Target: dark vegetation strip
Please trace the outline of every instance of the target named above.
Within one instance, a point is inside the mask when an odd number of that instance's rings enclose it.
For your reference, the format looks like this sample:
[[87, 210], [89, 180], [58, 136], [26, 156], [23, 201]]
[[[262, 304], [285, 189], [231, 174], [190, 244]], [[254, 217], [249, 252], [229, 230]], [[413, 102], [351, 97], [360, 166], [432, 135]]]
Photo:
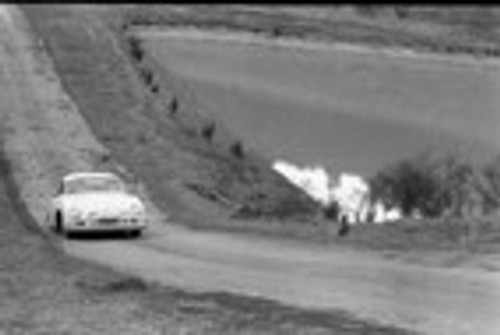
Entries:
[[[129, 25], [136, 26], [191, 26], [206, 29], [222, 29], [251, 32], [276, 38], [289, 37], [362, 44], [380, 47], [401, 47], [426, 52], [449, 54], [464, 54], [485, 57], [500, 57], [500, 48], [496, 31], [500, 14], [493, 8], [464, 7], [451, 10], [438, 6], [422, 8], [416, 6], [308, 6], [303, 13], [285, 10], [279, 6], [181, 6], [157, 5], [155, 6], [131, 6], [126, 8]], [[323, 12], [321, 16], [307, 16], [307, 10], [312, 8]], [[339, 15], [341, 10], [345, 11], [347, 7], [351, 7], [351, 12], [347, 15]], [[419, 28], [420, 24], [426, 24], [426, 31]]]

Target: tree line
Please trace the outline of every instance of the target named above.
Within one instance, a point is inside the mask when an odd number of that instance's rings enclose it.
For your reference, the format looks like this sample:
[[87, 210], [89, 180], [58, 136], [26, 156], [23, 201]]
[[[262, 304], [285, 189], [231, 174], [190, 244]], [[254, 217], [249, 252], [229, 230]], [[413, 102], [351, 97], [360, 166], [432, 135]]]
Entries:
[[500, 205], [500, 154], [484, 164], [476, 165], [458, 154], [448, 154], [437, 156], [425, 153], [396, 162], [386, 167], [373, 176], [369, 181], [372, 201], [380, 201], [387, 206], [400, 208], [405, 217], [417, 215], [426, 218], [456, 217], [460, 218], [481, 216], [490, 214], [499, 209]]

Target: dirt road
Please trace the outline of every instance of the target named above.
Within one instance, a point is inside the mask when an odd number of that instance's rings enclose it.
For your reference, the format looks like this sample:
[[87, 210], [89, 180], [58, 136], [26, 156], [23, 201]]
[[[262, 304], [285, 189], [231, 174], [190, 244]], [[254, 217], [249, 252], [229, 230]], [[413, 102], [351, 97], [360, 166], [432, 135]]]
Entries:
[[[332, 247], [308, 246], [293, 242], [277, 241], [254, 237], [197, 232], [166, 223], [151, 203], [152, 223], [144, 238], [137, 240], [77, 240], [63, 241], [63, 248], [69, 254], [109, 266], [151, 280], [201, 291], [226, 291], [278, 300], [290, 304], [320, 309], [341, 308], [362, 317], [406, 327], [429, 334], [500, 334], [500, 273], [475, 270], [428, 268], [385, 260], [373, 254], [342, 250]], [[92, 168], [92, 153], [99, 154], [106, 150], [93, 137], [74, 106], [61, 88], [48, 60], [40, 52], [29, 38], [18, 12], [4, 5], [0, 10], [0, 115], [6, 136], [5, 145], [7, 154], [17, 168], [15, 177], [21, 187], [21, 192], [34, 216], [41, 224], [45, 223], [45, 208], [54, 188], [54, 183], [61, 174], [72, 169]]]
[[372, 255], [326, 247], [308, 247], [292, 242], [281, 242], [216, 233], [197, 233], [178, 227], [159, 227], [153, 226], [144, 239], [136, 242], [122, 241], [71, 241], [64, 244], [70, 254], [117, 268], [126, 272], [138, 274], [150, 280], [202, 291], [227, 291], [279, 300], [286, 303], [311, 308], [343, 308], [362, 317], [421, 331], [428, 334], [495, 334], [500, 332], [500, 274], [458, 269], [427, 268], [384, 260]]

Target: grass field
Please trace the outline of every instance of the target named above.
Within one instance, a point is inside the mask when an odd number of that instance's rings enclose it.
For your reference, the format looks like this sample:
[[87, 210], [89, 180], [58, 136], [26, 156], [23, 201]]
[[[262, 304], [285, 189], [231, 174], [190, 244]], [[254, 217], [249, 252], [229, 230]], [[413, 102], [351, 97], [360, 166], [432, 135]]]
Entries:
[[500, 82], [500, 66], [479, 63], [456, 63], [426, 59], [398, 57], [330, 48], [313, 50], [294, 47], [281, 47], [268, 43], [243, 43], [209, 39], [195, 39], [170, 36], [167, 31], [163, 36], [161, 32], [143, 33], [153, 54], [164, 66], [184, 80], [200, 103], [212, 113], [227, 121], [229, 126], [271, 159], [286, 159], [299, 164], [321, 164], [334, 173], [350, 171], [368, 176], [392, 161], [407, 157], [425, 150], [463, 151], [473, 159], [487, 158], [498, 151], [500, 116], [498, 109], [500, 101], [495, 91]]

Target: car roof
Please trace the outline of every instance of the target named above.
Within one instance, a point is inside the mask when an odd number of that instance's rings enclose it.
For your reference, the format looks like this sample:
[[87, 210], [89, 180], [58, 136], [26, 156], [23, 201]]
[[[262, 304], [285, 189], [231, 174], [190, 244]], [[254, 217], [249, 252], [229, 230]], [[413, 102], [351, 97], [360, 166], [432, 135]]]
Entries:
[[64, 176], [63, 179], [64, 182], [68, 182], [73, 181], [78, 179], [93, 178], [97, 178], [101, 177], [108, 178], [114, 178], [120, 180], [122, 179], [116, 175], [110, 172], [74, 172]]

